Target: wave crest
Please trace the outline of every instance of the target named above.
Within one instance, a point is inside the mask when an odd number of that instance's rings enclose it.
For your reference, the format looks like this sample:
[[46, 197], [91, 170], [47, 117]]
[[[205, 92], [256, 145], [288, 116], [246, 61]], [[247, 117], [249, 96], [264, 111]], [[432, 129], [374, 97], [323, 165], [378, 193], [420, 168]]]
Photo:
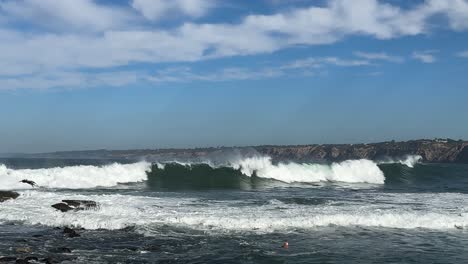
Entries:
[[269, 178], [288, 183], [297, 182], [311, 183], [318, 182], [334, 182], [361, 183], [384, 184], [385, 178], [383, 173], [375, 162], [368, 160], [350, 160], [338, 163], [333, 163], [330, 165], [322, 164], [292, 163], [283, 163], [273, 164], [270, 157], [252, 157], [242, 159], [232, 163], [233, 168], [240, 170], [244, 174], [248, 176], [255, 175], [262, 178]]
[[150, 169], [150, 163], [144, 162], [131, 164], [121, 164], [117, 163], [101, 166], [76, 166], [36, 169], [19, 169], [17, 170], [8, 168], [4, 165], [0, 163], [0, 189], [27, 189], [32, 187], [26, 184], [18, 182], [24, 179], [28, 179], [36, 182], [39, 187], [56, 188], [79, 189], [84, 188], [107, 187], [115, 186], [120, 183], [139, 182], [147, 179], [146, 171]]

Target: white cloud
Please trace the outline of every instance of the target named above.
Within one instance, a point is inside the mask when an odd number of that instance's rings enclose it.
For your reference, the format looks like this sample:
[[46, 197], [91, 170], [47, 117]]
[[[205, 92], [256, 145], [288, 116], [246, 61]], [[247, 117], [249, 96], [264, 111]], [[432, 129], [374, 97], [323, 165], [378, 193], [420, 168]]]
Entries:
[[383, 52], [374, 53], [364, 52], [357, 51], [357, 52], [353, 53], [355, 54], [355, 56], [370, 60], [379, 60], [397, 63], [401, 63], [405, 60], [401, 57], [397, 56], [389, 55]]
[[336, 57], [325, 57], [319, 58], [313, 57], [309, 57], [309, 58], [298, 60], [288, 63], [280, 68], [287, 69], [317, 68], [321, 68], [327, 65], [332, 65], [336, 66], [347, 67], [362, 66], [371, 65], [371, 61], [367, 60], [354, 60], [344, 59]]
[[[167, 19], [169, 15], [178, 15], [195, 18], [205, 15], [212, 5], [212, 0], [174, 0], [158, 1], [132, 0], [127, 6], [105, 5], [101, 2], [90, 0], [2, 0], [0, 6], [0, 75], [9, 80], [20, 79], [22, 75], [44, 76], [51, 72], [81, 73], [84, 68], [110, 69], [117, 66], [131, 66], [137, 63], [189, 62], [223, 57], [269, 53], [297, 45], [313, 45], [334, 43], [348, 36], [361, 35], [381, 39], [387, 39], [429, 33], [432, 29], [432, 16], [442, 15], [447, 17], [448, 27], [454, 30], [468, 30], [468, 0], [428, 0], [404, 9], [394, 5], [375, 0], [329, 0], [326, 5], [292, 9], [272, 15], [251, 14], [242, 19], [237, 23], [185, 23], [168, 28], [159, 28], [147, 23], [146, 19], [155, 20]], [[383, 53], [360, 53], [355, 54], [359, 59], [346, 60], [334, 57], [322, 58], [296, 62], [297, 68], [301, 62], [307, 67], [316, 67], [320, 65], [354, 66], [370, 65], [372, 61], [382, 60], [396, 62], [401, 58]], [[426, 62], [435, 60], [433, 53], [415, 52], [413, 57]], [[19, 30], [13, 27], [15, 20], [30, 25]], [[67, 74], [63, 78], [74, 79]]]
[[4, 20], [13, 22], [20, 21], [31, 22], [36, 28], [39, 24], [44, 27], [65, 31], [76, 30], [81, 30], [94, 32], [112, 29], [123, 29], [131, 22], [136, 19], [130, 10], [114, 6], [97, 5], [93, 0], [7, 0], [0, 2], [0, 15], [4, 14]]
[[456, 55], [463, 58], [468, 58], [468, 50], [460, 52]]
[[71, 89], [95, 87], [118, 87], [140, 82], [145, 80], [145, 77], [142, 73], [126, 71], [115, 71], [117, 72], [99, 73], [62, 72], [57, 72], [45, 74], [40, 74], [12, 77], [0, 78], [0, 90], [31, 89], [37, 89], [62, 88]]
[[137, 10], [146, 18], [150, 20], [160, 20], [172, 16], [176, 16], [180, 14], [195, 18], [203, 16], [214, 6], [214, 2], [211, 0], [132, 0], [131, 4], [133, 8]]
[[226, 68], [212, 72], [204, 73], [195, 72], [189, 67], [177, 67], [175, 68], [169, 68], [158, 71], [157, 73], [147, 78], [149, 81], [157, 83], [174, 82], [208, 81], [214, 81], [218, 82], [222, 81], [243, 80], [254, 80], [271, 78], [275, 78], [283, 75], [284, 73], [281, 69], [275, 68], [266, 68], [256, 69], [236, 67], [232, 68]]
[[425, 51], [417, 51], [413, 52], [412, 57], [417, 60], [424, 63], [432, 63], [436, 62], [437, 58], [433, 55], [438, 51], [434, 50], [427, 50]]

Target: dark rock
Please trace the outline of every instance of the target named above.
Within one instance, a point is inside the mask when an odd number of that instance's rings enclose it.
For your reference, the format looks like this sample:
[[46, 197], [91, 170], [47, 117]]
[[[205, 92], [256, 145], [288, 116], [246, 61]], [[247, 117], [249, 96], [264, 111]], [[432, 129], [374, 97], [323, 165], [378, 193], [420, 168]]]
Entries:
[[38, 185], [33, 181], [25, 179], [24, 179], [19, 182], [23, 183], [28, 184], [32, 186], [32, 187], [36, 187]]
[[17, 258], [15, 257], [0, 257], [0, 262], [12, 262], [17, 260]]
[[75, 207], [81, 207], [85, 209], [94, 209], [98, 207], [98, 206], [97, 202], [89, 200], [62, 200], [62, 201], [70, 206]]
[[82, 236], [79, 234], [73, 229], [66, 227], [65, 226], [63, 233], [68, 235], [71, 238], [78, 237]]
[[48, 257], [40, 260], [46, 264], [53, 264], [60, 263], [60, 261], [55, 259], [51, 257]]
[[29, 247], [20, 247], [15, 249], [16, 253], [29, 253], [33, 250]]
[[73, 251], [69, 248], [65, 247], [60, 247], [56, 249], [55, 252], [62, 253], [70, 253]]
[[18, 264], [30, 264], [30, 262], [28, 260], [24, 259], [17, 259], [15, 263]]
[[71, 210], [76, 211], [82, 210], [86, 210], [99, 209], [99, 206], [97, 202], [89, 200], [63, 200], [61, 201], [63, 202], [52, 205], [54, 208], [63, 212], [67, 212]]
[[53, 204], [52, 207], [62, 212], [66, 212], [75, 209], [71, 207], [64, 203], [56, 203], [58, 204]]
[[146, 251], [158, 251], [162, 248], [161, 247], [160, 245], [148, 245], [143, 248]]
[[20, 196], [19, 195], [17, 192], [9, 191], [0, 191], [0, 202], [3, 202], [10, 199], [15, 199]]

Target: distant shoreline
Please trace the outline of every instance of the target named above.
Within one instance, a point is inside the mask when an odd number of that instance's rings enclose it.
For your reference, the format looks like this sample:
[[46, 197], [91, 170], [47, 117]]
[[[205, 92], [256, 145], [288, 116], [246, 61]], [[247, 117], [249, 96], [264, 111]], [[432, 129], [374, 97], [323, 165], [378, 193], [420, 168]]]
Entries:
[[377, 143], [343, 144], [319, 144], [297, 145], [266, 145], [242, 147], [215, 147], [183, 149], [184, 148], [148, 149], [110, 150], [61, 151], [57, 152], [30, 154], [5, 154], [0, 157], [7, 158], [59, 158], [82, 159], [113, 159], [136, 160], [142, 159], [157, 160], [163, 158], [182, 159], [205, 158], [215, 155], [233, 152], [246, 153], [251, 153], [256, 152], [262, 155], [268, 155], [274, 159], [283, 160], [306, 161], [340, 161], [352, 159], [369, 159], [373, 160], [391, 157], [402, 157], [406, 155], [417, 155], [421, 156], [423, 162], [455, 163], [468, 163], [468, 141], [445, 139], [421, 139], [398, 142], [390, 141]]

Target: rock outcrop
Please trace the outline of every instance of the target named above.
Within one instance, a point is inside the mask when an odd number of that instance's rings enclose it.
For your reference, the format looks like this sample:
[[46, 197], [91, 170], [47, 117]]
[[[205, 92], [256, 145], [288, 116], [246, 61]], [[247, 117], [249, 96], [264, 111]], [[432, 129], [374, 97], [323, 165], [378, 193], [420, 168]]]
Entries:
[[3, 202], [10, 199], [15, 199], [19, 197], [19, 194], [15, 192], [11, 191], [0, 191], [0, 202]]
[[52, 207], [62, 212], [67, 212], [71, 210], [75, 211], [84, 210], [99, 209], [99, 205], [95, 201], [87, 200], [62, 200], [62, 202], [60, 203], [53, 204]]

